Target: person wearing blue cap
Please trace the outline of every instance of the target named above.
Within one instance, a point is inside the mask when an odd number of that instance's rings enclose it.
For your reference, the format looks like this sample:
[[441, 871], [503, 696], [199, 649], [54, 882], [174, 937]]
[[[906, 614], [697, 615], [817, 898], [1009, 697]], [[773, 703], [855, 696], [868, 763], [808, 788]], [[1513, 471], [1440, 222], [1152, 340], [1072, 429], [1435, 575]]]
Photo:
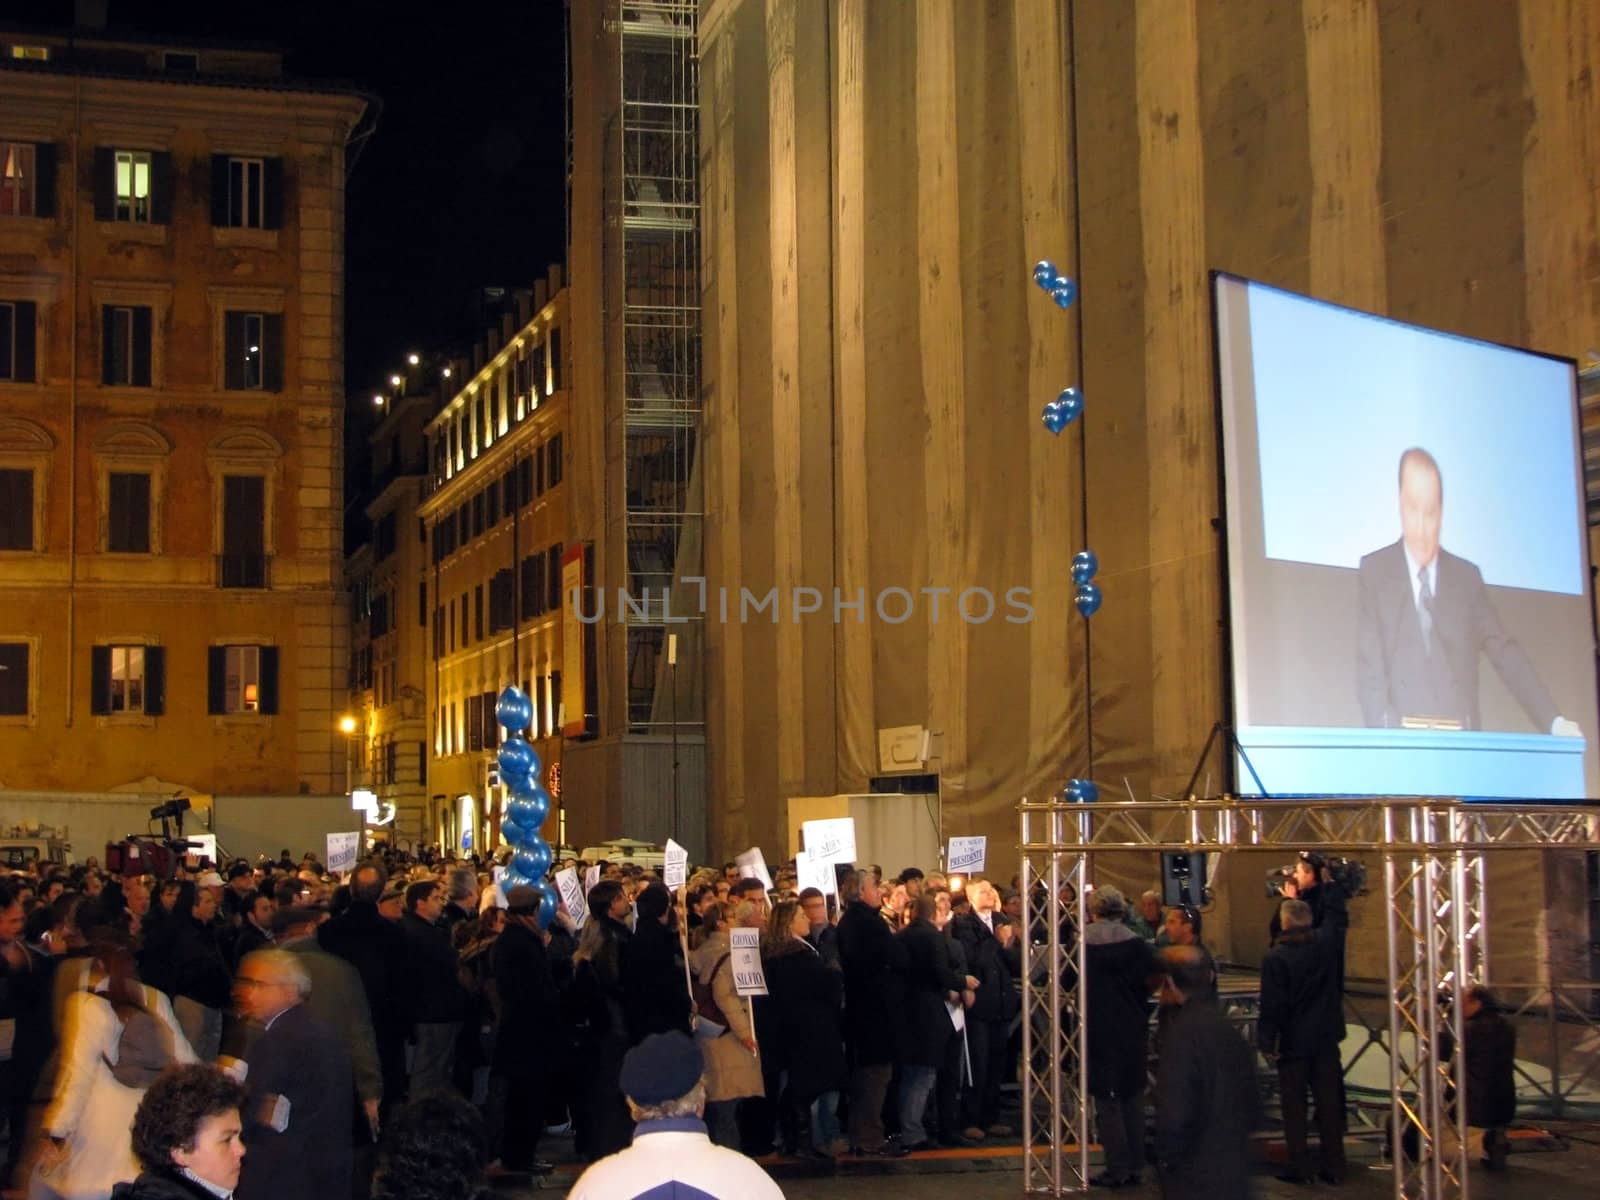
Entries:
[[755, 1162], [736, 1151], [712, 1144], [702, 1119], [705, 1103], [704, 1058], [689, 1035], [674, 1031], [650, 1035], [626, 1053], [619, 1081], [636, 1124], [632, 1145], [589, 1166], [573, 1186], [568, 1200], [640, 1200], [648, 1196], [704, 1197], [708, 1200], [782, 1200], [783, 1192]]

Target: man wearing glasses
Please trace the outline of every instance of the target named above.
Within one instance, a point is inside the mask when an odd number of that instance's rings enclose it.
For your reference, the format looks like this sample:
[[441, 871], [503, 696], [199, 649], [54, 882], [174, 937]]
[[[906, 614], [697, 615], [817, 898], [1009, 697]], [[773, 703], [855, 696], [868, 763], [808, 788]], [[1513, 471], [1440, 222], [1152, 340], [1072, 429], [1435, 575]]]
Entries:
[[350, 1136], [355, 1096], [350, 1054], [334, 1032], [310, 1015], [303, 1003], [310, 992], [310, 977], [297, 955], [278, 949], [252, 953], [242, 961], [234, 983], [234, 998], [240, 1014], [264, 1027], [240, 1070], [247, 1090], [242, 1114], [247, 1155], [238, 1190], [238, 1200], [270, 1200], [290, 1196], [346, 1196], [351, 1190], [353, 1165]]

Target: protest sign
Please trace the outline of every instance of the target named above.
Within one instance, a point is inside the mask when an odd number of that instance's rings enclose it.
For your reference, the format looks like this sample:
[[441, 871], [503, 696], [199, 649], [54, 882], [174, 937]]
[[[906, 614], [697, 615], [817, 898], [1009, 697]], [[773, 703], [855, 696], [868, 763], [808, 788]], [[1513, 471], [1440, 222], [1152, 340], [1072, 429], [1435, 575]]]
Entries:
[[217, 837], [213, 834], [189, 834], [185, 837], [191, 844], [190, 855], [194, 856], [197, 863], [201, 860], [205, 860], [210, 866], [218, 866]]
[[333, 833], [326, 835], [326, 868], [332, 874], [342, 874], [353, 870], [356, 864], [362, 835], [360, 831]]
[[748, 928], [735, 928], [730, 931], [731, 966], [738, 995], [742, 997], [764, 996], [768, 994], [759, 949], [761, 930]]
[[580, 883], [576, 869], [568, 868], [555, 873], [555, 879], [561, 898], [563, 906], [577, 927], [581, 928], [588, 916], [584, 890]]
[[857, 854], [855, 820], [847, 817], [802, 822], [802, 833], [806, 850], [814, 862], [821, 864], [855, 863]]
[[587, 868], [584, 873], [583, 882], [584, 897], [599, 883], [601, 876], [601, 869], [597, 864]]
[[735, 856], [734, 861], [741, 878], [756, 878], [760, 880], [767, 891], [773, 890], [773, 881], [760, 849], [755, 847]]
[[946, 873], [975, 874], [981, 873], [985, 870], [986, 854], [986, 836], [974, 836], [972, 837], [952, 837], [949, 841], [946, 865]]
[[687, 850], [669, 838], [665, 847], [664, 881], [669, 892], [676, 892], [686, 881], [688, 854]]
[[796, 853], [796, 885], [798, 890], [802, 892], [808, 888], [816, 888], [826, 895], [835, 894], [837, 890], [837, 883], [835, 870], [831, 864], [816, 862], [807, 851], [802, 850]]

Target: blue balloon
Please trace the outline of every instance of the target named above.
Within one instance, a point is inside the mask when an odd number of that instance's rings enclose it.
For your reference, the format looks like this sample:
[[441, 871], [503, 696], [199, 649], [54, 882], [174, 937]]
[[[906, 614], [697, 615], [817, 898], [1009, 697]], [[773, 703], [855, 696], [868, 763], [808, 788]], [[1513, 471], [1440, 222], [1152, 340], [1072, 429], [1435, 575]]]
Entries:
[[1069, 308], [1077, 298], [1078, 288], [1074, 280], [1065, 276], [1059, 276], [1052, 284], [1049, 290], [1057, 306], [1063, 309]]
[[500, 745], [498, 752], [498, 761], [503, 777], [508, 781], [528, 778], [537, 763], [537, 756], [530, 744], [520, 737], [514, 736]]
[[496, 719], [500, 725], [514, 732], [520, 732], [527, 729], [531, 722], [533, 713], [531, 700], [517, 685], [509, 685], [502, 692], [497, 700], [496, 711]]
[[513, 858], [513, 865], [518, 873], [530, 879], [538, 879], [544, 877], [551, 864], [551, 849], [541, 838], [535, 838], [529, 843], [523, 846]]
[[1061, 391], [1054, 402], [1066, 415], [1068, 425], [1082, 414], [1085, 404], [1084, 396], [1078, 387], [1068, 387]]
[[1074, 582], [1081, 585], [1090, 582], [1098, 570], [1098, 558], [1092, 550], [1083, 550], [1074, 556], [1071, 566], [1071, 575]]
[[1098, 586], [1092, 582], [1086, 582], [1078, 586], [1074, 599], [1074, 603], [1082, 616], [1087, 619], [1100, 609], [1103, 599], [1101, 591]]
[[1033, 279], [1040, 288], [1046, 291], [1052, 291], [1058, 279], [1058, 272], [1056, 267], [1050, 260], [1040, 260], [1033, 269]]
[[499, 883], [503, 893], [509, 895], [510, 891], [515, 887], [528, 885], [531, 881], [520, 874], [513, 865], [508, 867]]
[[548, 792], [536, 784], [527, 792], [516, 796], [507, 805], [508, 816], [515, 819], [518, 825], [535, 832], [539, 831], [550, 810], [550, 798]]
[[1099, 795], [1097, 786], [1092, 780], [1075, 778], [1068, 782], [1067, 793], [1070, 800], [1080, 803], [1092, 803], [1098, 800]]
[[540, 908], [536, 918], [538, 926], [542, 929], [548, 928], [556, 915], [559, 903], [559, 893], [553, 884], [547, 879], [541, 878], [534, 885], [541, 894]]

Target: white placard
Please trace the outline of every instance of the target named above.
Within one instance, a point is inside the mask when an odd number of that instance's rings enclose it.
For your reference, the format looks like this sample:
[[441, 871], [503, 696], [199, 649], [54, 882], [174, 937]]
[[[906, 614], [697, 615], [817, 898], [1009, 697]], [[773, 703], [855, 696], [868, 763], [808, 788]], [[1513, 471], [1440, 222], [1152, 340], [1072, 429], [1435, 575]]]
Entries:
[[986, 860], [986, 836], [981, 836], [950, 838], [947, 852], [946, 873], [973, 874], [984, 872]]
[[750, 928], [735, 928], [730, 931], [731, 966], [738, 995], [742, 997], [763, 996], [768, 994], [759, 949], [761, 930]]
[[825, 895], [836, 894], [837, 888], [836, 872], [831, 864], [814, 862], [808, 852], [802, 850], [796, 853], [796, 860], [797, 889], [802, 892], [808, 888], [815, 887]]
[[734, 862], [741, 878], [755, 878], [760, 879], [767, 891], [772, 891], [774, 884], [761, 851], [758, 847], [754, 847], [735, 856]]
[[664, 881], [669, 892], [675, 892], [685, 884], [687, 875], [688, 851], [669, 838], [665, 847]]
[[561, 898], [563, 906], [578, 928], [582, 927], [587, 919], [588, 913], [585, 897], [586, 893], [578, 878], [577, 870], [569, 868], [555, 872], [555, 879]]
[[835, 818], [802, 822], [802, 832], [806, 850], [813, 860], [818, 864], [855, 863], [857, 854], [855, 822], [853, 818]]
[[334, 833], [326, 834], [326, 868], [330, 874], [341, 874], [354, 870], [360, 847], [361, 831]]
[[195, 843], [189, 852], [199, 857], [208, 858], [214, 867], [219, 865], [217, 845], [217, 839], [215, 834], [190, 834], [185, 836], [185, 840]]

